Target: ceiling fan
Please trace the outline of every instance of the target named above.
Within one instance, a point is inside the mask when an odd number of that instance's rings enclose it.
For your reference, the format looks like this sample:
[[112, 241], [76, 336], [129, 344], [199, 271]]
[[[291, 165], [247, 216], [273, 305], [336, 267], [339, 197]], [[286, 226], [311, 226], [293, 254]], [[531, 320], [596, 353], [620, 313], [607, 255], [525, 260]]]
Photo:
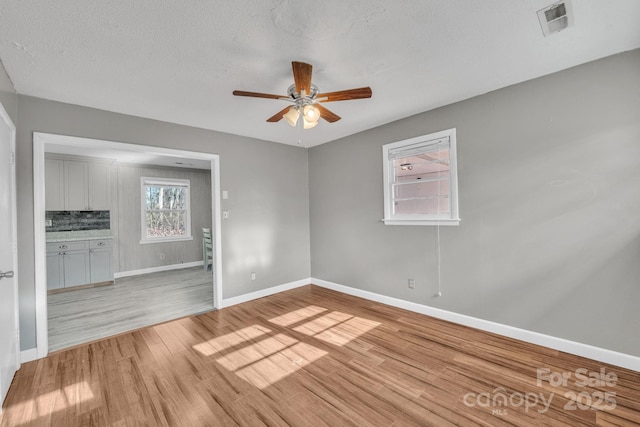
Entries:
[[251, 97], [283, 100], [293, 103], [269, 118], [266, 122], [277, 122], [284, 118], [292, 126], [296, 126], [302, 112], [303, 128], [308, 129], [316, 126], [320, 118], [332, 123], [342, 118], [324, 107], [320, 103], [368, 98], [372, 96], [371, 88], [367, 87], [324, 93], [320, 93], [318, 87], [311, 83], [312, 71], [312, 65], [307, 63], [292, 61], [293, 76], [295, 83], [288, 88], [286, 96], [235, 90], [232, 95]]

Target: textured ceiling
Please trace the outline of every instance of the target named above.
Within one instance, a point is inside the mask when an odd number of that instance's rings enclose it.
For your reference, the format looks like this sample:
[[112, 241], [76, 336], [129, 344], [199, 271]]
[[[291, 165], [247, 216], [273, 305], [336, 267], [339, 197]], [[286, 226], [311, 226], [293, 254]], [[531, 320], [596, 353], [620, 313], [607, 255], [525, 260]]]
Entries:
[[[1, 0], [0, 5], [0, 57], [18, 93], [38, 97], [289, 144], [317, 145], [415, 114], [616, 53], [640, 47], [640, 0], [573, 0], [576, 25], [545, 39], [535, 12], [553, 2], [548, 0], [406, 0], [397, 2], [376, 0], [304, 0], [166, 1], [148, 0], [126, 1], [88, 1], [84, 0], [46, 1]], [[235, 97], [231, 94], [234, 89], [283, 94], [292, 82], [291, 60], [308, 62], [314, 65], [313, 82], [324, 92], [367, 86], [374, 91], [371, 99], [323, 104], [343, 118], [332, 125], [322, 120], [316, 128], [304, 131], [288, 126], [284, 121], [268, 124], [265, 120], [287, 105], [283, 101]]]

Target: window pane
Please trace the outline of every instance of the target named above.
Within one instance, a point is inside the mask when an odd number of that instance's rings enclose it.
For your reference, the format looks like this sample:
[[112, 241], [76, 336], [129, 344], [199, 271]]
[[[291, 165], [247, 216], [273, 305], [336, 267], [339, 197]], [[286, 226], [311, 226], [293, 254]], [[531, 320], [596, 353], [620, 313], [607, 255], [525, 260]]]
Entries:
[[406, 214], [410, 215], [421, 214], [450, 214], [450, 202], [449, 198], [450, 188], [449, 177], [450, 179], [449, 148], [448, 144], [437, 149], [432, 148], [424, 153], [401, 157], [393, 160], [394, 176], [393, 194], [394, 214]]
[[394, 209], [395, 214], [450, 214], [450, 206], [449, 195], [450, 187], [448, 178], [443, 178], [435, 181], [415, 182], [394, 185], [393, 189]]
[[431, 179], [443, 176], [449, 176], [450, 171], [449, 152], [448, 144], [440, 149], [405, 157], [401, 157], [393, 160], [393, 165], [395, 182], [403, 182], [421, 179]]
[[394, 206], [395, 214], [450, 214], [450, 202], [448, 197], [441, 197], [443, 198], [419, 199], [415, 199], [396, 201]]
[[146, 224], [147, 228], [146, 233], [146, 237], [173, 237], [186, 236], [185, 215], [185, 211], [161, 211], [159, 212], [147, 212], [146, 217]]
[[186, 203], [186, 192], [184, 187], [158, 186], [145, 186], [145, 204], [147, 210], [156, 209], [177, 210], [181, 210], [185, 209]]

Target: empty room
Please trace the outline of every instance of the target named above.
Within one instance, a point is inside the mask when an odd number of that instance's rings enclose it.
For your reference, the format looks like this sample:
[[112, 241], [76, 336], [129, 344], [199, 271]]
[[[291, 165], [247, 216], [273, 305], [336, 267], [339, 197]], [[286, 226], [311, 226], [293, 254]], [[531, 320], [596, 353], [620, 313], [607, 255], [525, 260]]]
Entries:
[[524, 0], [332, 1], [284, 0], [250, 1], [27, 2], [10, 0], [0, 3], [0, 222], [0, 426], [539, 426], [640, 426], [640, 39], [640, 2], [633, 0]]

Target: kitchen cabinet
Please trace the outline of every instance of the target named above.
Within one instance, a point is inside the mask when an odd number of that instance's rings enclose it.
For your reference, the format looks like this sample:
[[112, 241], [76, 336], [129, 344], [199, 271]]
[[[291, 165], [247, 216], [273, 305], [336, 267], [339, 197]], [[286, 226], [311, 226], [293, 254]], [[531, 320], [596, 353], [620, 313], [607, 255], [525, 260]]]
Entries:
[[110, 165], [101, 163], [87, 163], [88, 177], [87, 183], [88, 189], [88, 206], [90, 210], [110, 210], [111, 190], [110, 192], [111, 172], [112, 169]]
[[51, 243], [47, 243], [47, 289], [52, 290], [103, 282], [113, 281], [112, 262], [112, 241], [109, 239], [99, 240], [78, 241]]
[[88, 171], [87, 162], [73, 161], [64, 160], [64, 182], [65, 210], [70, 211], [77, 211], [88, 210], [89, 205], [88, 200]]
[[64, 288], [64, 268], [63, 263], [64, 259], [62, 253], [57, 251], [52, 252], [47, 252], [46, 260], [47, 276], [47, 289], [51, 290]]
[[46, 210], [53, 211], [60, 211], [65, 210], [64, 181], [64, 164], [63, 160], [45, 158], [45, 202]]
[[107, 163], [51, 158], [45, 158], [45, 207], [47, 211], [59, 211], [110, 210], [111, 194], [111, 166]]
[[98, 283], [113, 280], [112, 263], [112, 240], [97, 240], [95, 241], [90, 241], [90, 255], [90, 279], [91, 283]]

